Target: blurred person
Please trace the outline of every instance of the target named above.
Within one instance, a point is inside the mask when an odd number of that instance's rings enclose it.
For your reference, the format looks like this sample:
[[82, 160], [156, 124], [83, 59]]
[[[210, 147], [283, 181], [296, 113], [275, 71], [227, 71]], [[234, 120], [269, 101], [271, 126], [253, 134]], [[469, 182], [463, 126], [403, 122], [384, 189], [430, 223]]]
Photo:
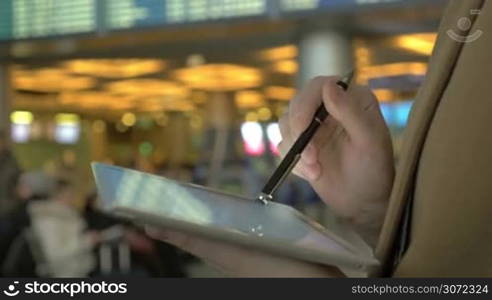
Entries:
[[[175, 247], [169, 245], [157, 240], [151, 239], [143, 232], [125, 221], [114, 217], [105, 213], [97, 208], [97, 193], [91, 193], [86, 200], [86, 205], [83, 213], [86, 221], [88, 230], [98, 232], [102, 236], [101, 243], [93, 249], [96, 254], [106, 242], [104, 238], [111, 231], [117, 227], [121, 232], [121, 242], [126, 243], [131, 251], [130, 255], [131, 267], [127, 275], [132, 275], [139, 274], [155, 277], [185, 277], [183, 262]], [[98, 260], [98, 265], [91, 276], [97, 276], [110, 275], [101, 273], [100, 262]], [[110, 266], [114, 261], [110, 261]]]
[[8, 138], [6, 132], [2, 129], [0, 129], [0, 214], [5, 213], [12, 209], [15, 204], [15, 185], [19, 176], [21, 172], [19, 167], [17, 161], [9, 148], [8, 143]]
[[95, 265], [95, 258], [92, 252], [92, 248], [99, 243], [100, 237], [96, 231], [86, 231], [87, 224], [75, 207], [75, 191], [73, 185], [69, 182], [62, 179], [58, 180], [52, 197], [45, 201], [32, 202], [28, 209], [30, 217], [32, 237], [37, 245], [38, 250], [37, 257], [41, 262], [37, 266], [39, 275], [53, 277], [85, 277], [92, 271]]
[[35, 263], [23, 233], [30, 225], [30, 218], [28, 208], [31, 201], [41, 200], [50, 198], [53, 192], [55, 184], [55, 180], [51, 177], [40, 171], [31, 171], [22, 174], [18, 180], [14, 185], [15, 189], [15, 197], [17, 204], [14, 209], [4, 214], [0, 221], [0, 266], [2, 266], [2, 276], [9, 276], [31, 277], [36, 276], [35, 269]]
[[[441, 23], [439, 34], [424, 85], [420, 89], [411, 114], [397, 171], [395, 177], [391, 140], [375, 97], [368, 88], [353, 85], [346, 93], [336, 85], [337, 77], [319, 77], [312, 80], [290, 103], [289, 111], [280, 121], [283, 140], [279, 148], [284, 155], [293, 142], [307, 126], [318, 106], [323, 102], [330, 115], [304, 152], [295, 172], [311, 184], [325, 203], [342, 219], [351, 224], [375, 247], [375, 253], [382, 263], [382, 268], [371, 276], [390, 276], [463, 277], [492, 276], [492, 208], [490, 179], [492, 175], [492, 141], [490, 117], [492, 87], [489, 82], [492, 75], [492, 69], [489, 63], [492, 43], [492, 2], [479, 0], [459, 1], [450, 1]], [[148, 229], [153, 235], [195, 254], [231, 275], [242, 276], [339, 277], [344, 275], [335, 267], [323, 266], [169, 230], [158, 231]], [[478, 30], [485, 34], [477, 35]]]
[[49, 199], [52, 195], [55, 189], [56, 183], [56, 179], [42, 171], [30, 171], [22, 174], [19, 179], [18, 183], [16, 186], [16, 194], [18, 201], [22, 203], [26, 203], [37, 200]]
[[85, 232], [86, 224], [74, 205], [75, 201], [73, 186], [66, 180], [56, 180], [40, 172], [33, 172], [22, 175], [19, 186], [19, 194], [25, 202], [10, 219], [9, 226], [12, 229], [4, 234], [11, 241], [1, 248], [7, 249], [3, 263], [3, 275], [23, 277], [29, 276], [56, 277], [83, 277], [88, 275], [93, 269], [95, 265], [95, 259], [91, 250], [99, 241], [99, 235], [93, 231]]

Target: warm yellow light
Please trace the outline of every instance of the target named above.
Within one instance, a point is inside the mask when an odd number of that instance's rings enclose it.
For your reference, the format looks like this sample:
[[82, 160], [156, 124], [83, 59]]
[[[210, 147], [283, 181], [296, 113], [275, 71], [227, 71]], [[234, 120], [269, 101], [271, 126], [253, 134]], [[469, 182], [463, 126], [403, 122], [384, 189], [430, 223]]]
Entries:
[[191, 99], [194, 103], [201, 104], [205, 103], [207, 100], [208, 99], [207, 92], [201, 91], [193, 91], [191, 95]]
[[92, 127], [93, 131], [99, 133], [101, 133], [105, 131], [106, 129], [106, 123], [102, 120], [97, 120], [93, 122]]
[[262, 80], [262, 74], [258, 69], [239, 65], [229, 64], [207, 64], [188, 68], [180, 69], [174, 72], [174, 76], [180, 81], [192, 88], [211, 91], [227, 91], [251, 88], [255, 87], [261, 84]]
[[90, 75], [107, 78], [126, 78], [133, 77], [160, 72], [164, 69], [166, 64], [163, 60], [155, 59], [77, 59], [65, 62], [64, 65], [67, 70], [73, 73]]
[[74, 91], [88, 89], [94, 87], [97, 81], [92, 78], [83, 76], [75, 76], [68, 74], [61, 69], [51, 68], [41, 68], [43, 69], [33, 70], [18, 69], [13, 71], [13, 85], [15, 89], [24, 90], [30, 90], [44, 92]]
[[285, 106], [281, 105], [283, 106], [278, 106], [275, 111], [275, 113], [277, 118], [281, 118], [283, 115], [287, 110], [287, 106]]
[[392, 76], [409, 75], [424, 76], [427, 70], [427, 64], [420, 62], [406, 62], [402, 63], [397, 63], [382, 65], [369, 66], [360, 70], [359, 75], [360, 82], [365, 83], [371, 78], [388, 77]]
[[298, 69], [298, 64], [296, 61], [292, 60], [281, 60], [273, 63], [272, 67], [272, 71], [287, 74], [293, 74], [297, 73]]
[[264, 50], [260, 52], [260, 57], [265, 60], [279, 60], [290, 59], [295, 58], [298, 54], [298, 48], [294, 45], [286, 45], [284, 46], [276, 47]]
[[270, 109], [266, 107], [263, 107], [258, 110], [258, 116], [259, 120], [263, 121], [267, 121], [271, 119], [272, 115], [272, 113]]
[[166, 110], [173, 111], [192, 111], [195, 107], [191, 100], [183, 99], [176, 99], [164, 97], [149, 97], [143, 99], [139, 101], [139, 105], [138, 109], [142, 111], [149, 112], [158, 112]]
[[195, 106], [189, 101], [177, 101], [173, 102], [170, 102], [165, 104], [164, 107], [165, 110], [174, 111], [178, 111], [187, 112], [191, 111], [195, 109]]
[[258, 114], [255, 112], [248, 112], [245, 117], [245, 121], [252, 122], [257, 122], [259, 118], [258, 119]]
[[122, 124], [128, 127], [134, 126], [136, 122], [136, 118], [135, 114], [128, 112], [124, 114], [121, 119]]
[[264, 104], [264, 96], [260, 92], [252, 90], [243, 90], [245, 91], [240, 91], [235, 94], [235, 102], [237, 106], [238, 107], [242, 109], [256, 108]]
[[17, 124], [21, 124], [28, 125], [32, 123], [33, 119], [33, 115], [31, 112], [27, 111], [15, 111], [11, 113], [10, 118], [12, 123]]
[[266, 88], [265, 89], [265, 93], [267, 98], [277, 100], [283, 100], [288, 101], [292, 99], [295, 96], [296, 90], [293, 88], [281, 86], [270, 86]]
[[369, 49], [366, 47], [357, 47], [355, 51], [355, 56], [360, 59], [368, 59], [370, 55]]
[[359, 67], [361, 66], [363, 67], [369, 65], [371, 61], [371, 54], [368, 48], [364, 46], [357, 46], [355, 50], [355, 55], [356, 61]]
[[183, 98], [189, 96], [189, 90], [185, 87], [175, 82], [155, 79], [135, 79], [131, 80], [124, 80], [110, 83], [105, 86], [108, 91], [112, 93], [119, 94], [133, 95], [141, 97], [148, 96], [161, 96], [178, 97]]
[[55, 115], [55, 122], [58, 124], [78, 124], [80, 121], [80, 119], [78, 115], [77, 114], [65, 113], [59, 113]]
[[135, 109], [137, 105], [136, 98], [132, 96], [120, 95], [114, 95], [107, 92], [88, 92], [78, 92], [62, 93], [58, 98], [59, 104], [68, 106], [74, 109], [103, 110], [131, 110]]
[[393, 42], [396, 47], [402, 48], [419, 54], [426, 55], [431, 55], [435, 43], [436, 37], [436, 33], [420, 33], [418, 34], [413, 34], [401, 35], [394, 38]]
[[397, 98], [397, 96], [395, 92], [389, 89], [376, 89], [372, 91], [376, 96], [378, 100], [383, 102], [385, 101], [389, 101], [396, 100]]

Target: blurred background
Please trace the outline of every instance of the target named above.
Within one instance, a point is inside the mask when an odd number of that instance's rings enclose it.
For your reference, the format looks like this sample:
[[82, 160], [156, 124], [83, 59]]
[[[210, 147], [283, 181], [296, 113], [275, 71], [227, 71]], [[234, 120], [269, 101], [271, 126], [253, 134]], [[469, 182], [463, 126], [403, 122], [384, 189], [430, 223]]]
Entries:
[[[19, 0], [1, 0], [0, 5], [0, 197], [1, 271], [4, 276], [99, 276], [122, 275], [155, 276], [220, 276], [193, 257], [148, 237], [138, 228], [97, 211], [97, 200], [89, 163], [94, 160], [137, 169], [249, 196], [255, 196], [279, 160], [277, 147], [280, 137], [277, 121], [298, 89], [311, 78], [318, 75], [340, 75], [357, 68], [356, 82], [371, 86], [381, 103], [383, 113], [392, 133], [397, 161], [403, 131], [416, 93], [425, 76], [428, 59], [434, 45], [438, 23], [447, 1], [403, 0]], [[280, 192], [279, 199], [302, 210], [325, 225], [324, 208], [308, 184], [293, 176]]]

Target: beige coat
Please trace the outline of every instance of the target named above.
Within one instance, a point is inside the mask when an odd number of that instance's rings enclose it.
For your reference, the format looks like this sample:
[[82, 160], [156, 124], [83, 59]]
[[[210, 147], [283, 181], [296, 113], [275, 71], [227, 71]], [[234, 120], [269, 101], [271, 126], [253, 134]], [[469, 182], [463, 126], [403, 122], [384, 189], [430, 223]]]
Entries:
[[[417, 276], [492, 276], [492, 1], [482, 0], [453, 0], [449, 5], [442, 20], [437, 43], [429, 67], [427, 78], [416, 99], [407, 130], [388, 211], [376, 253], [386, 266], [374, 275]], [[413, 199], [409, 248], [393, 268], [395, 247], [399, 239], [399, 225], [405, 204], [409, 199]], [[453, 32], [462, 36], [476, 37], [479, 30], [483, 33], [477, 40], [465, 43], [450, 38]], [[472, 25], [468, 32], [460, 31], [457, 20], [465, 16], [472, 20]], [[479, 15], [473, 14], [477, 9], [481, 11]]]

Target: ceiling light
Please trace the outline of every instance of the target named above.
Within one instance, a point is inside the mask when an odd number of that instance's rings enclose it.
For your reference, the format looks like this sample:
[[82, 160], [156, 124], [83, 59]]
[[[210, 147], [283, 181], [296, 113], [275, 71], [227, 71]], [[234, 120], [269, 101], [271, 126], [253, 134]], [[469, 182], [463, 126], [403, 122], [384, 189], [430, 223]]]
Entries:
[[75, 76], [68, 74], [61, 69], [51, 68], [42, 68], [44, 69], [32, 70], [27, 70], [23, 69], [19, 70], [14, 70], [13, 75], [13, 85], [15, 89], [22, 90], [28, 90], [44, 92], [50, 92], [73, 91], [89, 89], [96, 85], [96, 81], [92, 78], [84, 76]]
[[276, 60], [291, 59], [297, 57], [298, 53], [298, 48], [294, 45], [284, 45], [286, 46], [281, 46], [267, 49], [260, 52], [260, 58], [266, 60]]
[[232, 64], [209, 64], [188, 68], [180, 69], [174, 72], [174, 76], [191, 88], [212, 91], [227, 91], [251, 88], [255, 87], [261, 84], [262, 80], [262, 75], [260, 71], [255, 68]]
[[246, 90], [242, 91], [236, 92], [235, 97], [235, 102], [237, 106], [241, 109], [246, 109], [255, 108], [259, 107], [264, 104], [264, 96], [260, 92], [252, 90]]
[[413, 34], [401, 35], [394, 38], [393, 43], [397, 47], [414, 52], [415, 53], [428, 56], [431, 55], [435, 43], [436, 37], [436, 33], [420, 33], [418, 34]]
[[105, 87], [109, 92], [117, 94], [122, 94], [133, 95], [142, 97], [147, 96], [168, 96], [184, 98], [189, 95], [189, 90], [185, 87], [174, 82], [155, 79], [134, 79], [130, 80], [125, 80], [113, 82], [106, 85]]
[[272, 68], [273, 71], [275, 72], [287, 74], [293, 74], [297, 73], [298, 69], [298, 63], [294, 60], [281, 60], [273, 63]]
[[27, 111], [15, 111], [11, 113], [10, 118], [12, 123], [15, 124], [22, 124], [27, 125], [32, 123], [33, 119], [33, 115], [31, 112]]
[[265, 88], [265, 93], [267, 98], [277, 100], [281, 100], [288, 101], [292, 99], [295, 95], [296, 91], [294, 88], [282, 86], [270, 86]]
[[121, 119], [122, 124], [123, 124], [128, 127], [134, 126], [136, 122], [136, 118], [135, 114], [128, 112], [124, 114]]
[[140, 76], [160, 72], [165, 68], [165, 61], [158, 59], [77, 59], [68, 61], [63, 64], [67, 71], [74, 73], [90, 75], [107, 78], [127, 78]]
[[404, 62], [402, 63], [396, 63], [390, 64], [369, 66], [360, 70], [358, 74], [360, 82], [365, 83], [370, 79], [375, 78], [398, 76], [409, 75], [422, 76], [426, 74], [427, 68], [427, 64], [420, 62]]

